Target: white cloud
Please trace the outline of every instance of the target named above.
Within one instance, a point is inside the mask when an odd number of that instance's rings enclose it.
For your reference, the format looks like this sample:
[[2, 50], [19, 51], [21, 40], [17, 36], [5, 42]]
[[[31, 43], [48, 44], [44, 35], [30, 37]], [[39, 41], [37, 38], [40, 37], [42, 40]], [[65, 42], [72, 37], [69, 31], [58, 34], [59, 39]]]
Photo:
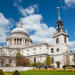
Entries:
[[0, 13], [0, 43], [4, 43], [6, 41], [7, 35], [7, 34], [10, 30], [8, 24], [9, 26], [10, 22], [7, 18], [6, 19], [2, 13]]
[[24, 16], [28, 16], [34, 14], [37, 9], [38, 12], [38, 4], [36, 4], [32, 5], [27, 8], [23, 8], [19, 3], [19, 1], [14, 1], [13, 6], [17, 7], [18, 11]]
[[63, 0], [65, 1], [65, 5], [66, 4], [70, 7], [71, 7], [75, 4], [75, 0]]
[[[22, 18], [23, 27], [29, 32], [27, 33], [31, 33], [31, 32], [35, 34], [31, 34], [30, 36], [34, 43], [35, 42], [41, 42], [45, 41], [46, 42], [50, 42], [48, 43], [52, 42], [52, 37], [53, 33], [57, 32], [56, 31], [54, 27], [48, 27], [47, 24], [46, 24], [42, 22], [41, 23], [42, 19], [43, 19], [41, 14], [35, 14]], [[35, 32], [33, 32], [33, 31], [34, 31]]]
[[13, 6], [18, 6], [18, 4], [19, 4], [23, 1], [21, 0], [13, 0]]
[[[22, 19], [23, 26], [25, 29], [25, 31], [26, 29], [28, 33], [33, 33], [31, 34], [30, 35], [30, 36], [34, 43], [35, 42], [43, 42], [43, 41], [47, 42], [51, 44], [53, 40], [52, 37], [52, 36], [56, 31], [57, 30], [53, 27], [48, 27], [48, 25], [46, 23], [42, 22], [43, 18], [41, 14], [35, 14], [35, 11], [36, 7], [35, 10], [33, 6], [31, 6], [25, 9], [23, 8], [19, 9], [19, 11], [20, 11], [23, 16], [24, 14], [24, 17]], [[75, 42], [73, 41], [74, 42], [69, 42], [69, 45], [70, 49], [75, 49]], [[66, 4], [67, 3], [69, 2], [66, 0]], [[28, 14], [30, 15], [27, 15]]]
[[16, 5], [16, 7], [18, 8], [18, 12], [19, 10], [20, 12], [23, 16], [27, 16], [31, 15], [35, 13], [35, 10], [37, 10], [37, 4], [35, 5], [33, 5], [27, 8], [26, 9], [21, 6]]
[[22, 2], [22, 0], [19, 0], [19, 2]]
[[75, 50], [75, 41], [69, 41], [69, 44], [70, 50]]
[[[35, 14], [35, 10], [37, 9], [37, 5], [32, 5], [34, 6], [31, 6], [25, 9], [25, 8], [17, 6], [19, 11], [23, 16], [22, 20], [23, 26], [27, 31], [30, 35], [30, 36], [34, 43], [35, 42], [43, 42], [41, 41], [51, 42], [52, 40], [52, 36], [54, 32], [55, 34], [55, 30], [56, 31], [54, 27], [48, 27], [47, 24], [46, 24], [42, 22], [43, 18], [41, 14]], [[7, 34], [9, 31], [10, 33], [10, 26], [12, 25], [11, 21], [9, 19], [5, 18], [5, 17], [1, 12], [0, 14], [0, 40], [1, 38], [0, 42], [2, 43], [6, 42]], [[11, 23], [11, 25], [9, 24]], [[31, 33], [33, 34], [30, 34]]]
[[[1, 26], [6, 24], [10, 23], [9, 22], [4, 16], [1, 12], [0, 14], [0, 24]], [[3, 25], [1, 25], [1, 24], [2, 24]]]
[[57, 32], [56, 31], [54, 27], [48, 27], [48, 25], [46, 23], [42, 22], [43, 18], [41, 14], [35, 14], [35, 11], [38, 10], [37, 4], [33, 5], [27, 8], [26, 9], [21, 6], [18, 5], [16, 6], [21, 14], [23, 15], [22, 22], [23, 26], [30, 35], [30, 36], [34, 43], [35, 42], [44, 42], [42, 41], [48, 42], [52, 42], [52, 37], [53, 33]]

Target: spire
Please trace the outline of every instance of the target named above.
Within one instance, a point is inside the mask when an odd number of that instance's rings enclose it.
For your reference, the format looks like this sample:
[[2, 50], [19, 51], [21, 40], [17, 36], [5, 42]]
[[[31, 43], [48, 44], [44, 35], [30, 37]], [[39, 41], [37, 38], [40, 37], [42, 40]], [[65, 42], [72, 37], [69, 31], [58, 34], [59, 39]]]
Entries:
[[61, 21], [60, 12], [60, 7], [57, 7], [58, 11], [58, 20]]
[[18, 28], [22, 28], [21, 18], [19, 19]]
[[63, 32], [63, 22], [61, 21], [60, 12], [60, 7], [57, 7], [58, 11], [58, 20], [56, 24], [57, 26], [57, 32]]

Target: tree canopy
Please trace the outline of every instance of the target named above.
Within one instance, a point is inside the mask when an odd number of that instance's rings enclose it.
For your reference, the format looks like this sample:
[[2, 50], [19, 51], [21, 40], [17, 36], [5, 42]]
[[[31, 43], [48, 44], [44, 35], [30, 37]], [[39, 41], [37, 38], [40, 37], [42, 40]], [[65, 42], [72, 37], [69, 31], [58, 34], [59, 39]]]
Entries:
[[46, 62], [45, 60], [46, 65], [50, 66], [51, 62], [51, 57], [50, 56], [46, 56]]

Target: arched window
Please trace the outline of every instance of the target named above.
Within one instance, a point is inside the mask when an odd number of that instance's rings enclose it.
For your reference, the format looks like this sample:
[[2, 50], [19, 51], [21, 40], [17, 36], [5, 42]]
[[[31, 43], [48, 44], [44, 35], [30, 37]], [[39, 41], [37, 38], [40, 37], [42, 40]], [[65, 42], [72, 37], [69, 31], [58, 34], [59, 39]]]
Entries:
[[51, 53], [54, 53], [54, 49], [52, 47], [51, 49]]
[[57, 52], [59, 52], [59, 48], [57, 48]]
[[56, 43], [59, 43], [59, 38], [56, 38]]

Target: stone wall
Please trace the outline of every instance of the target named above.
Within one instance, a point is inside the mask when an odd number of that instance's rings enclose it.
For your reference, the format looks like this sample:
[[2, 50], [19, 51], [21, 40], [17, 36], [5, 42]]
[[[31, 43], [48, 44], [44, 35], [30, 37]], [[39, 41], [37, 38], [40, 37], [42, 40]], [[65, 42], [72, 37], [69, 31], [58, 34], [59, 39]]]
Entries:
[[0, 69], [2, 69], [4, 71], [9, 71], [9, 72], [17, 70], [20, 71], [26, 71], [34, 68], [36, 67], [0, 67]]

